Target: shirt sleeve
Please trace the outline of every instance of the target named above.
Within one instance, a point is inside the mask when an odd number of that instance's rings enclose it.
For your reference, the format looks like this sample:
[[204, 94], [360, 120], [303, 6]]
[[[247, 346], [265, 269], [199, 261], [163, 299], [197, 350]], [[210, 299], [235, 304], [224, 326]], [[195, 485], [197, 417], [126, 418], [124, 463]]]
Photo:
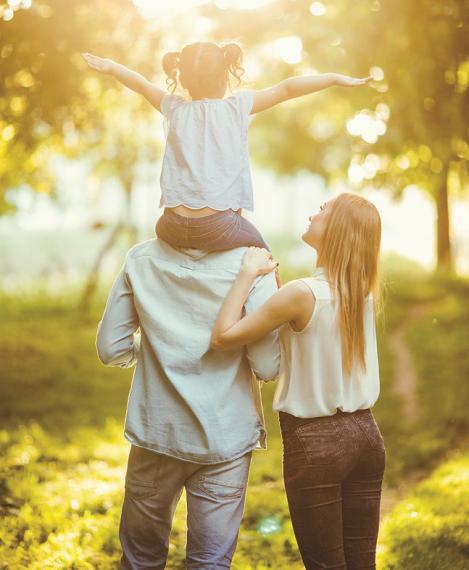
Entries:
[[127, 368], [136, 364], [140, 345], [139, 321], [134, 305], [133, 292], [126, 273], [125, 264], [114, 283], [108, 298], [103, 316], [98, 326], [96, 345], [98, 356], [101, 362], [106, 365]]
[[160, 108], [163, 115], [169, 119], [171, 116], [175, 108], [183, 102], [185, 102], [185, 99], [183, 97], [169, 93], [168, 93], [163, 96], [161, 101]]
[[[247, 357], [252, 370], [258, 379], [266, 381], [273, 380], [278, 376], [280, 361], [280, 350], [277, 330], [270, 333], [263, 338], [247, 346]], [[270, 273], [259, 278], [251, 291], [244, 307], [246, 314], [253, 312], [262, 305], [278, 290], [274, 273]]]
[[234, 96], [237, 102], [240, 112], [243, 117], [247, 117], [251, 112], [253, 105], [253, 92], [250, 90], [242, 90], [235, 93]]

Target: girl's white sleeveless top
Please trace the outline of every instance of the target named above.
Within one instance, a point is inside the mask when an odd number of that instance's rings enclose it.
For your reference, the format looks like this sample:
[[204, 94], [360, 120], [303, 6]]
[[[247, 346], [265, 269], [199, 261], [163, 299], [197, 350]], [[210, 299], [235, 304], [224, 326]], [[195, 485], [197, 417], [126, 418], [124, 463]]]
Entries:
[[301, 279], [312, 291], [315, 298], [315, 306], [309, 322], [302, 331], [296, 332], [287, 322], [280, 330], [281, 361], [278, 385], [275, 393], [273, 406], [274, 410], [286, 412], [300, 418], [308, 418], [334, 415], [337, 410], [349, 412], [372, 407], [378, 398], [380, 385], [376, 335], [373, 301], [371, 295], [366, 299], [364, 313], [365, 355], [366, 373], [356, 367], [349, 376], [345, 375], [343, 370], [341, 341], [337, 317], [338, 309], [323, 268], [317, 268], [312, 278]]
[[247, 133], [249, 124], [249, 117], [253, 103], [253, 92], [248, 90], [242, 90], [224, 99], [204, 99], [191, 101], [179, 96], [167, 94], [162, 98], [161, 111], [165, 117], [166, 137], [166, 144], [160, 180], [161, 192], [160, 206], [174, 207], [182, 204], [191, 208], [210, 207], [217, 210], [240, 209], [253, 210], [253, 192], [248, 153]]

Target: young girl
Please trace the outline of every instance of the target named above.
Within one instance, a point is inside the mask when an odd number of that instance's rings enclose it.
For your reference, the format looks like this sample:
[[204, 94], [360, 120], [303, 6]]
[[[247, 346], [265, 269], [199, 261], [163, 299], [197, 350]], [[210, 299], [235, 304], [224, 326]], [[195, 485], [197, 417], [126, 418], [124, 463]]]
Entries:
[[[243, 73], [241, 48], [235, 42], [219, 46], [211, 42], [197, 42], [185, 46], [180, 52], [169, 52], [164, 55], [162, 63], [172, 93], [167, 93], [137, 73], [109, 59], [105, 59], [89, 54], [82, 54], [91, 68], [112, 76], [131, 89], [141, 94], [159, 111], [164, 115], [167, 122], [167, 138], [161, 173], [161, 205], [166, 207], [156, 226], [157, 236], [175, 247], [191, 247], [214, 251], [246, 246], [267, 247], [258, 230], [240, 214], [242, 209], [253, 210], [253, 195], [248, 153], [247, 134], [250, 114], [258, 113], [287, 100], [312, 93], [334, 85], [355, 86], [366, 84], [371, 78], [357, 79], [334, 73], [290, 78], [264, 90], [241, 90], [225, 98], [230, 74], [239, 81]], [[186, 91], [189, 98], [173, 95], [179, 82]]]
[[380, 217], [375, 207], [365, 199], [351, 194], [343, 194], [324, 205], [318, 214], [310, 217], [310, 225], [301, 238], [318, 252], [318, 266], [312, 278], [299, 279], [286, 284], [260, 308], [242, 319], [243, 304], [257, 276], [269, 272], [276, 266], [265, 249], [252, 248], [247, 250], [241, 270], [222, 306], [212, 333], [212, 349], [229, 350], [255, 341], [280, 326], [281, 361], [279, 381], [274, 399], [274, 409], [279, 412], [284, 450], [284, 481], [294, 530], [305, 567], [309, 569], [325, 568], [360, 570], [375, 568], [375, 552], [379, 523], [381, 486], [385, 464], [385, 450], [382, 437], [370, 410], [379, 395], [379, 375], [374, 316], [374, 306], [378, 293], [378, 261], [381, 232]]

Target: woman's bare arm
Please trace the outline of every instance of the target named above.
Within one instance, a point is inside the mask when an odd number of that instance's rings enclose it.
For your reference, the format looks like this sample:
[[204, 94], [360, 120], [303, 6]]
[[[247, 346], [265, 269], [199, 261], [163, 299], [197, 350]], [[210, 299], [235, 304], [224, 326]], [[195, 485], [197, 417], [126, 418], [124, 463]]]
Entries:
[[284, 101], [316, 92], [332, 86], [340, 86], [353, 87], [367, 84], [372, 79], [371, 77], [359, 78], [355, 78], [344, 75], [333, 73], [327, 73], [325, 74], [293, 77], [286, 79], [271, 87], [253, 92], [253, 105], [251, 113], [256, 113], [272, 107]]
[[166, 93], [162, 88], [157, 87], [140, 74], [108, 58], [103, 58], [87, 53], [81, 54], [90, 68], [105, 74], [111, 75], [124, 85], [134, 91], [144, 96], [157, 110], [161, 111], [160, 107], [162, 99]]
[[311, 312], [311, 305], [312, 297], [301, 283], [297, 281], [290, 282], [273, 295], [266, 303], [248, 316], [242, 317], [242, 310], [251, 288], [256, 278], [274, 269], [276, 265], [270, 259], [270, 252], [256, 248], [250, 248], [246, 254], [242, 269], [224, 301], [216, 320], [211, 339], [211, 348], [215, 350], [230, 350], [258, 340], [288, 321], [293, 321], [303, 316], [307, 305]]

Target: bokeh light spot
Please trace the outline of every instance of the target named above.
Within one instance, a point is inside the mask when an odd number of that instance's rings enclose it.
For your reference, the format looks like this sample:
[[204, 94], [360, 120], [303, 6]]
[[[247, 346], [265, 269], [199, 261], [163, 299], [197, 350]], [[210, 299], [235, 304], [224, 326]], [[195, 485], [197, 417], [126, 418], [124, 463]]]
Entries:
[[286, 63], [291, 64], [298, 64], [302, 59], [302, 50], [303, 46], [301, 38], [297, 36], [288, 36], [279, 38], [273, 42], [273, 49], [275, 56], [281, 59]]
[[7, 125], [2, 131], [2, 136], [3, 140], [8, 142], [9, 141], [14, 137], [15, 133], [15, 129], [13, 125]]
[[313, 1], [315, 2], [312, 2], [309, 9], [312, 15], [318, 17], [323, 15], [326, 13], [326, 9], [325, 5], [321, 2], [317, 1]]
[[269, 516], [260, 520], [256, 527], [257, 532], [261, 535], [266, 536], [274, 534], [280, 531], [282, 527], [282, 521], [278, 517], [274, 516]]
[[369, 71], [372, 78], [376, 81], [382, 81], [384, 78], [384, 72], [382, 68], [378, 66], [372, 66]]
[[366, 142], [370, 144], [377, 142], [378, 138], [386, 133], [387, 128], [386, 123], [387, 118], [389, 118], [389, 108], [385, 105], [378, 108], [373, 112], [369, 110], [363, 110], [358, 113], [352, 118], [347, 121], [346, 127], [349, 133], [353, 136], [359, 136]]

